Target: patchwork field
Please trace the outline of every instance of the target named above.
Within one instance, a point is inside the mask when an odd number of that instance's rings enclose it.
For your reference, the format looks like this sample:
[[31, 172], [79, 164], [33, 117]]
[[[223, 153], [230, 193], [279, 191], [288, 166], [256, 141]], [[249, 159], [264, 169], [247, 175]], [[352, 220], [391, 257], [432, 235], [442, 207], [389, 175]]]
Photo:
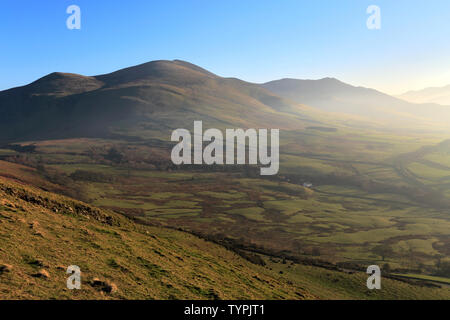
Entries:
[[[404, 275], [413, 279], [422, 278], [422, 283], [415, 283], [416, 280], [400, 281], [387, 278], [383, 280], [384, 290], [373, 292], [365, 288], [366, 276], [363, 272], [346, 272], [297, 264], [291, 261], [258, 254], [257, 264], [248, 261], [249, 253], [243, 257], [221, 246], [180, 231], [134, 223], [128, 219], [112, 211], [99, 209], [75, 200], [20, 184], [12, 179], [0, 177], [0, 299], [257, 299], [449, 299], [450, 291], [447, 287], [429, 286], [428, 281], [443, 283], [446, 279], [421, 275]], [[78, 265], [81, 270], [81, 290], [69, 290], [66, 286], [67, 275], [66, 270], [69, 265]], [[170, 194], [160, 194], [161, 198], [167, 198]]]
[[[9, 179], [0, 177], [0, 299], [73, 299], [77, 300], [88, 299], [228, 299], [314, 299], [313, 295], [269, 269], [254, 264], [220, 246], [183, 232], [161, 228], [139, 225], [118, 214], [93, 207], [71, 199], [19, 184]], [[79, 266], [81, 270], [81, 290], [69, 290], [66, 286], [67, 275], [66, 270], [69, 265]]]
[[303, 133], [287, 132], [282, 140], [280, 174], [274, 177], [260, 177], [258, 168], [246, 167], [179, 167], [171, 165], [168, 156], [170, 146], [161, 141], [157, 144], [135, 141], [120, 142], [94, 139], [49, 141], [21, 144], [34, 146], [33, 152], [5, 153], [2, 159], [34, 167], [36, 180], [45, 179], [62, 192], [103, 208], [116, 211], [145, 224], [161, 225], [186, 230], [221, 243], [225, 242], [252, 251], [334, 263], [350, 262], [360, 266], [379, 264], [403, 274], [440, 274], [450, 278], [447, 268], [450, 261], [450, 182], [449, 178], [450, 147], [448, 142], [440, 142], [436, 137], [388, 136], [369, 132], [364, 136], [351, 137], [343, 130], [336, 132]]

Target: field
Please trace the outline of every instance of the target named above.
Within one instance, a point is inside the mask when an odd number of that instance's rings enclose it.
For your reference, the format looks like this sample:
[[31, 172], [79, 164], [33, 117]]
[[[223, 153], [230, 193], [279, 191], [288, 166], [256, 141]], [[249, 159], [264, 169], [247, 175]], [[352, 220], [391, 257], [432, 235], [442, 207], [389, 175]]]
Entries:
[[[354, 299], [359, 300], [363, 299], [386, 300], [411, 299], [411, 300], [420, 299], [429, 294], [433, 294], [435, 299], [448, 299], [444, 291], [449, 289], [443, 289], [424, 286], [430, 279], [425, 276], [421, 278], [424, 282], [414, 280], [402, 282], [396, 279], [386, 278], [382, 279], [382, 290], [368, 290], [366, 286], [367, 275], [361, 272], [340, 272], [332, 270], [326, 270], [314, 267], [297, 264], [293, 264], [289, 261], [284, 262], [274, 259], [267, 259], [267, 266], [274, 271], [282, 274], [291, 281], [298, 284], [303, 287], [308, 288], [310, 292], [320, 299]], [[436, 281], [435, 276], [431, 280]]]
[[[400, 273], [441, 274], [449, 277], [447, 266], [450, 261], [450, 217], [448, 213], [450, 202], [450, 143], [435, 135], [390, 135], [368, 130], [355, 137], [343, 127], [335, 132], [307, 130], [299, 132], [287, 131], [282, 135], [280, 175], [273, 177], [260, 177], [256, 167], [244, 167], [172, 166], [169, 158], [170, 144], [164, 141], [156, 143], [93, 139], [79, 139], [22, 143], [35, 146], [33, 152], [3, 155], [4, 160], [30, 165], [36, 168], [36, 176], [50, 181], [55, 188], [62, 188], [65, 193], [99, 207], [119, 212], [142, 223], [179, 228], [218, 242], [272, 255], [293, 257], [299, 261], [312, 260], [340, 263], [345, 262], [360, 266], [378, 264]], [[313, 184], [310, 188], [302, 187], [305, 182]]]
[[[8, 178], [0, 178], [0, 299], [212, 299], [448, 299], [450, 292], [448, 288], [387, 279], [382, 280], [385, 290], [375, 292], [365, 289], [366, 275], [362, 272], [346, 272], [304, 265], [264, 255], [258, 255], [257, 264], [248, 261], [251, 254], [247, 253], [245, 258], [221, 246], [180, 231], [134, 223], [128, 219], [112, 211], [99, 209], [68, 198], [23, 185]], [[81, 290], [69, 290], [66, 286], [67, 275], [66, 270], [69, 265], [78, 265], [81, 270]]]
[[[45, 192], [36, 188], [30, 188], [0, 177], [0, 299], [232, 299], [298, 299], [315, 297], [269, 269], [251, 263], [220, 246], [203, 240], [189, 234], [168, 229], [138, 225], [118, 214], [98, 209], [68, 198]], [[70, 290], [66, 288], [67, 270], [68, 265], [78, 265], [82, 272], [81, 290]]]

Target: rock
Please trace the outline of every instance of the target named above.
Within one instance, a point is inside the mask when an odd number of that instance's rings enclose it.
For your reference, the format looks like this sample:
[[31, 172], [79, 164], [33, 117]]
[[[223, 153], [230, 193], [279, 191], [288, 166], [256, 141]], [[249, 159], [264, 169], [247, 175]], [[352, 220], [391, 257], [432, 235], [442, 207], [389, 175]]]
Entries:
[[40, 237], [45, 238], [43, 233], [40, 231], [35, 231], [33, 234], [33, 235], [38, 236]]
[[0, 275], [4, 273], [7, 273], [12, 271], [13, 267], [12, 265], [6, 264], [0, 264]]
[[103, 281], [97, 278], [94, 278], [91, 282], [91, 286], [92, 286], [99, 289], [101, 292], [108, 293], [113, 293], [117, 292], [118, 288], [116, 284], [107, 280], [105, 281]]
[[38, 221], [34, 221], [29, 224], [30, 227], [33, 231], [33, 235], [40, 236], [44, 238], [44, 234], [41, 229]]
[[38, 267], [48, 267], [48, 263], [47, 265], [42, 259], [38, 259], [30, 258], [31, 259], [27, 262], [30, 266], [31, 265]]
[[97, 278], [93, 278], [92, 282], [91, 280], [91, 284], [93, 287], [100, 286], [104, 283], [99, 279]]
[[31, 229], [35, 229], [35, 228], [39, 227], [39, 223], [38, 221], [34, 221], [29, 224]]
[[37, 278], [42, 278], [46, 279], [50, 278], [49, 272], [44, 269], [40, 269], [38, 273], [34, 274], [33, 276]]
[[104, 291], [108, 293], [113, 293], [117, 292], [118, 288], [116, 284], [112, 282], [107, 281], [104, 289], [105, 289]]
[[5, 204], [7, 207], [12, 208], [16, 208], [16, 207], [13, 203], [9, 203], [9, 202]]

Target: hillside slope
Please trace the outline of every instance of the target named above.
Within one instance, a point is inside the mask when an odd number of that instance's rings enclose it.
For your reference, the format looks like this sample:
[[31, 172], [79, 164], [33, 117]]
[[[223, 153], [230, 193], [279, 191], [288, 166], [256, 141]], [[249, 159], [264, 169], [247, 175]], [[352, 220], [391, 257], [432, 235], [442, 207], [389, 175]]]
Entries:
[[[431, 288], [383, 278], [383, 290], [371, 291], [366, 288], [367, 275], [361, 272], [349, 273], [283, 262], [262, 257], [268, 265], [264, 267], [253, 264], [220, 246], [180, 231], [136, 224], [124, 217], [113, 212], [98, 209], [84, 203], [28, 186], [11, 178], [0, 177], [0, 299], [449, 299], [450, 293], [449, 288]], [[66, 288], [66, 269], [68, 265], [78, 265], [82, 271], [82, 289], [71, 291]]]
[[[219, 246], [178, 231], [134, 224], [130, 220], [112, 212], [106, 212], [67, 198], [44, 192], [34, 188], [25, 186], [4, 178], [0, 178], [0, 299], [210, 299], [289, 299], [309, 298], [313, 296], [262, 267], [254, 265], [233, 253]], [[66, 287], [66, 268], [70, 265], [80, 266], [82, 273], [82, 290], [69, 291]]]

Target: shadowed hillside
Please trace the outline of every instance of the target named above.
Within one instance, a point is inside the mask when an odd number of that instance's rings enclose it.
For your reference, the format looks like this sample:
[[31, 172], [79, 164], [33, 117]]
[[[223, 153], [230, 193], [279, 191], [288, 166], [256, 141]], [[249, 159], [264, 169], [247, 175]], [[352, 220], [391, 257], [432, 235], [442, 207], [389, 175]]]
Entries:
[[227, 127], [300, 128], [317, 113], [313, 109], [286, 101], [258, 86], [236, 79], [221, 78], [188, 62], [177, 61], [156, 61], [94, 77], [87, 77], [72, 74], [54, 73], [44, 77], [26, 86], [0, 92], [0, 134], [2, 142], [75, 137], [114, 137], [121, 136], [147, 138], [169, 137], [171, 130], [180, 127], [192, 126], [194, 120], [202, 120], [209, 126], [219, 128]]

